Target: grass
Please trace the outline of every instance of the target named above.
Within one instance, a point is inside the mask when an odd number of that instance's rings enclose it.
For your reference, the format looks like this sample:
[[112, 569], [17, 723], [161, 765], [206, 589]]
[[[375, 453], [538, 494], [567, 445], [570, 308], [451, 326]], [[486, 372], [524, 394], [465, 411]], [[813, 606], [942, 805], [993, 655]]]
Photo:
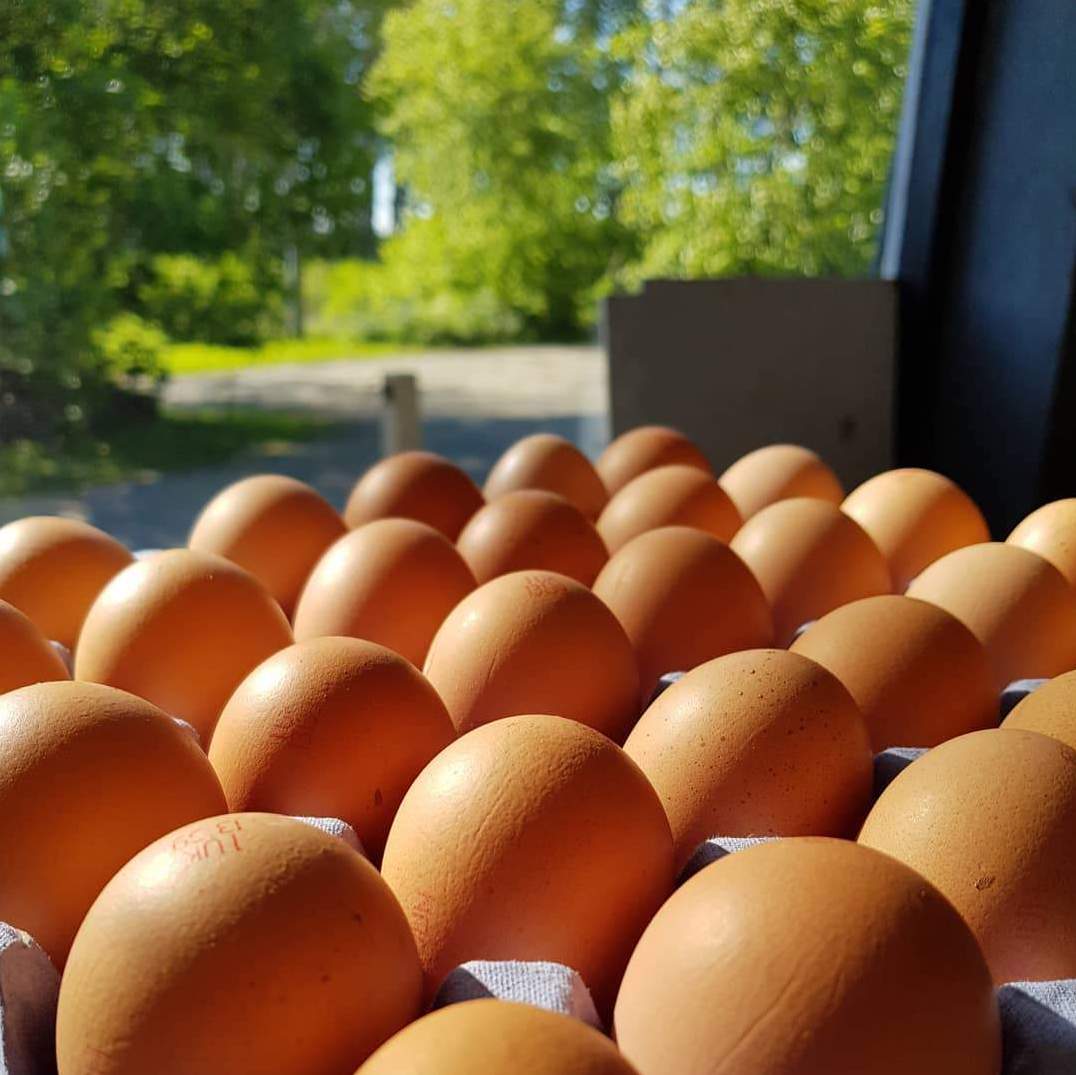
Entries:
[[242, 453], [280, 454], [296, 443], [312, 440], [329, 432], [333, 425], [326, 421], [271, 412], [235, 410], [226, 411], [201, 411], [165, 412], [153, 421], [127, 425], [104, 439], [86, 438], [51, 451], [32, 441], [20, 441], [0, 449], [0, 497], [15, 497], [37, 492], [78, 490], [90, 486], [126, 480], [150, 480], [161, 471], [184, 470], [223, 462]]
[[306, 338], [275, 340], [253, 347], [232, 347], [200, 343], [177, 343], [167, 346], [162, 357], [164, 366], [171, 375], [216, 372], [279, 363], [296, 363], [383, 357], [412, 349], [398, 343], [384, 342], [364, 342], [345, 339]]

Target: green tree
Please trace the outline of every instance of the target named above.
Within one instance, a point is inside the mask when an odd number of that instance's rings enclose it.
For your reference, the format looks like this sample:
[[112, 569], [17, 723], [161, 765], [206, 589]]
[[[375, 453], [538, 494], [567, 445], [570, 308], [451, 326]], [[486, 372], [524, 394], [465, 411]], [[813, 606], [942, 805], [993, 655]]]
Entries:
[[384, 246], [383, 257], [390, 277], [407, 280], [415, 295], [430, 300], [446, 295], [492, 301], [518, 316], [532, 333], [555, 335], [575, 333], [591, 314], [593, 288], [624, 255], [626, 235], [615, 218], [615, 184], [610, 171], [608, 92], [617, 72], [603, 45], [636, 5], [522, 0], [511, 4], [474, 0], [417, 0], [385, 17], [383, 50], [369, 81], [370, 92], [385, 105], [384, 132], [393, 145], [396, 176], [408, 192], [402, 230]]
[[640, 237], [641, 256], [620, 279], [630, 281], [649, 276], [695, 276], [740, 273], [826, 275], [854, 275], [867, 270], [873, 253], [899, 113], [914, 3], [908, 0], [689, 0], [652, 4], [649, 15], [618, 36], [613, 52], [625, 66], [625, 76], [613, 110], [613, 144], [621, 184], [620, 219]]
[[383, 1], [323, 3], [317, 0], [114, 0], [5, 0], [0, 5], [0, 229], [0, 376], [6, 408], [0, 437], [63, 415], [75, 420], [94, 397], [89, 387], [101, 379], [93, 356], [92, 335], [118, 308], [137, 306], [155, 254], [187, 251], [210, 256], [233, 250], [255, 268], [260, 287], [272, 288], [286, 247], [322, 253], [371, 251], [369, 175], [379, 142], [360, 85], [375, 50]]

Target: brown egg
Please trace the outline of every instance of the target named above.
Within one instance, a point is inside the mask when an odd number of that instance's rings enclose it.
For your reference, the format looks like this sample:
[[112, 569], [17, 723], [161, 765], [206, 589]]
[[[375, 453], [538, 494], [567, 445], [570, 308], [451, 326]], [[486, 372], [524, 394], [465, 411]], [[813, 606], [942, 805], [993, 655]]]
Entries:
[[937, 604], [962, 621], [985, 647], [994, 671], [998, 689], [1017, 679], [1036, 677], [1049, 678], [1076, 667], [1076, 593], [1054, 566], [1034, 553], [1014, 545], [987, 543], [956, 550], [932, 564], [913, 581], [907, 595]]
[[1076, 497], [1046, 504], [1030, 514], [1009, 535], [1007, 543], [1019, 546], [1037, 553], [1052, 563], [1066, 578], [1071, 584], [1076, 585]]
[[594, 583], [593, 592], [612, 610], [631, 641], [639, 662], [641, 700], [645, 705], [663, 673], [685, 671], [722, 654], [773, 645], [773, 615], [759, 585], [742, 561], [725, 545], [709, 535], [686, 527], [669, 527], [651, 531], [631, 540], [613, 556]]
[[831, 503], [815, 498], [791, 498], [774, 503], [750, 518], [732, 540], [731, 546], [757, 578], [774, 612], [777, 645], [788, 646], [799, 626], [851, 601], [891, 592], [891, 580], [886, 560], [862, 528]]
[[300, 598], [294, 618], [295, 639], [301, 641], [323, 636], [349, 636], [368, 639], [396, 651], [421, 668], [434, 635], [450, 611], [476, 587], [472, 572], [451, 542], [431, 526], [408, 519], [383, 519], [357, 528], [331, 546], [315, 567]]
[[703, 452], [683, 434], [671, 428], [660, 426], [643, 426], [625, 432], [612, 441], [597, 460], [596, 469], [611, 497], [630, 481], [647, 471], [659, 467], [676, 464], [693, 466], [708, 473], [713, 473], [710, 464]]
[[38, 516], [24, 518], [0, 528], [0, 598], [14, 605], [30, 618], [45, 636], [73, 650], [86, 613], [99, 592], [112, 577], [133, 561], [132, 555], [124, 546], [93, 526], [79, 520], [57, 517]]
[[1028, 695], [1013, 709], [1002, 723], [1002, 727], [1038, 732], [1058, 740], [1076, 749], [1076, 672], [1070, 672], [1051, 680]]
[[115, 686], [148, 699], [169, 714], [189, 721], [207, 743], [220, 711], [241, 679], [261, 660], [292, 642], [291, 631], [281, 609], [254, 577], [223, 558], [190, 550], [167, 550], [138, 561], [122, 571], [102, 591], [87, 615], [75, 657], [75, 678]]
[[367, 470], [352, 490], [343, 515], [347, 525], [353, 528], [375, 520], [390, 517], [411, 518], [430, 525], [454, 542], [467, 520], [483, 505], [483, 497], [477, 486], [461, 469], [442, 457], [430, 452], [409, 451], [387, 457]]
[[596, 519], [607, 501], [607, 492], [593, 465], [577, 448], [564, 438], [550, 433], [540, 433], [520, 439], [502, 455], [491, 470], [484, 487], [485, 498], [490, 500], [520, 489], [541, 489], [561, 495], [571, 502], [590, 520]]
[[696, 467], [683, 465], [654, 468], [634, 479], [616, 493], [598, 519], [598, 530], [611, 553], [615, 553], [632, 539], [648, 531], [667, 526], [688, 526], [705, 532], [727, 543], [741, 526], [741, 519], [734, 505], [712, 476]]
[[260, 475], [236, 482], [218, 493], [206, 506], [194, 524], [188, 544], [192, 549], [225, 557], [254, 575], [277, 601], [288, 616], [292, 614], [301, 589], [314, 566], [328, 547], [348, 531], [342, 519], [326, 500], [305, 483], [283, 475]]
[[844, 490], [836, 476], [817, 454], [805, 448], [790, 444], [772, 444], [746, 454], [726, 469], [718, 480], [745, 520], [773, 503], [790, 498], [817, 498], [837, 505], [844, 498]]
[[1036, 732], [1005, 728], [974, 732], [937, 746], [904, 769], [879, 797], [860, 832], [860, 842], [901, 859], [945, 893], [975, 932], [997, 982], [1076, 977], [1076, 797], [1076, 750]]
[[858, 522], [874, 541], [889, 563], [896, 591], [903, 592], [914, 577], [930, 564], [955, 549], [990, 540], [989, 530], [980, 510], [962, 489], [943, 475], [925, 469], [906, 468], [883, 472], [854, 489], [841, 505], [843, 511]]
[[721, 657], [700, 666], [663, 692], [642, 716], [625, 743], [625, 752], [638, 764], [661, 797], [673, 834], [679, 867], [684, 865], [701, 842], [713, 836], [854, 836], [869, 808], [873, 781], [873, 756], [866, 726], [855, 701], [833, 674], [806, 658], [782, 650], [756, 649]]
[[554, 716], [529, 715], [499, 720], [467, 734], [444, 750], [424, 769], [405, 796], [390, 832], [381, 872], [404, 908], [415, 934], [429, 997], [452, 968], [471, 959], [552, 960], [576, 969], [590, 989], [599, 1010], [608, 1013], [624, 967], [637, 938], [672, 886], [673, 852], [669, 826], [656, 793], [634, 763], [608, 738], [574, 721]]
[[421, 975], [412, 938], [398, 904], [371, 864], [339, 839], [297, 820], [269, 814], [232, 814], [180, 828], [150, 845], [117, 873], [94, 904], [76, 938], [61, 985], [57, 1021], [57, 1058], [63, 1075], [241, 1075], [346, 1075], [420, 1011]]
[[0, 694], [43, 681], [65, 680], [70, 678], [67, 668], [58, 652], [54, 649], [37, 628], [21, 611], [5, 601], [0, 600]]
[[355, 1075], [511, 1075], [637, 1075], [635, 1070], [604, 1035], [576, 1019], [527, 1004], [491, 999], [480, 999], [436, 1010], [398, 1033], [368, 1060]]
[[970, 731], [997, 725], [998, 698], [989, 661], [981, 644], [961, 622], [937, 606], [908, 597], [885, 595], [858, 600], [832, 611], [810, 626], [792, 645], [792, 651], [810, 658], [832, 672], [850, 692], [863, 712], [875, 752], [894, 746], [930, 747]]
[[223, 792], [204, 753], [176, 723], [150, 703], [115, 688], [86, 683], [56, 682], [33, 685], [0, 696], [0, 841], [5, 865], [0, 873], [0, 919], [32, 934], [58, 966], [62, 966], [75, 933], [94, 899], [112, 875], [135, 853], [176, 826], [226, 810]]
[[455, 738], [455, 730], [441, 700], [422, 674], [408, 661], [384, 647], [356, 639], [326, 637], [298, 643], [271, 656], [248, 675], [225, 706], [210, 743], [209, 758], [218, 773], [231, 810], [337, 817], [351, 824], [374, 861], [379, 860], [392, 819], [405, 791], [427, 762]]
[[796, 1075], [863, 1073], [880, 1075], [997, 1075], [1001, 1062], [1000, 1018], [987, 967], [969, 929], [939, 892], [903, 864], [846, 841], [807, 837], [776, 841], [734, 853], [703, 869], [665, 902], [632, 954], [616, 1004], [615, 1035], [622, 1051], [643, 1075], [710, 1075], [715, 1072]]
[[608, 559], [607, 550], [595, 527], [573, 504], [556, 494], [530, 489], [508, 493], [489, 503], [475, 514], [461, 532], [456, 545], [480, 584], [510, 572], [528, 569], [556, 571], [589, 586]]
[[639, 678], [632, 646], [613, 614], [590, 590], [570, 578], [550, 572], [526, 571], [503, 576], [481, 586], [450, 613], [435, 636], [425, 664], [425, 673], [444, 701], [456, 727], [461, 733], [503, 717], [534, 712], [550, 713], [586, 724], [621, 742], [638, 715]]

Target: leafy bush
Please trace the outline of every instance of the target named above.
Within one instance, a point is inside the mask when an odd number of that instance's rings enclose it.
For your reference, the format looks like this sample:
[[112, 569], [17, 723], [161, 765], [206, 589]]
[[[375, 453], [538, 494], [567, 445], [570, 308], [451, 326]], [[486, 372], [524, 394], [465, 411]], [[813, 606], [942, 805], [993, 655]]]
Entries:
[[207, 260], [184, 254], [159, 255], [151, 259], [149, 280], [137, 289], [142, 315], [161, 326], [170, 338], [241, 346], [256, 343], [279, 330], [283, 312], [278, 280], [261, 278], [251, 264], [233, 253], [226, 253], [216, 260]]
[[505, 305], [488, 287], [470, 289], [424, 278], [408, 264], [391, 257], [392, 240], [387, 245], [390, 256], [382, 263], [354, 259], [312, 263], [305, 269], [303, 298], [309, 332], [317, 336], [427, 344], [450, 343], [464, 344], [521, 338], [526, 330], [521, 314]]
[[113, 382], [121, 383], [143, 379], [160, 382], [166, 374], [162, 359], [170, 340], [158, 325], [146, 321], [135, 314], [126, 311], [115, 316], [102, 328], [93, 333], [93, 344], [103, 371]]

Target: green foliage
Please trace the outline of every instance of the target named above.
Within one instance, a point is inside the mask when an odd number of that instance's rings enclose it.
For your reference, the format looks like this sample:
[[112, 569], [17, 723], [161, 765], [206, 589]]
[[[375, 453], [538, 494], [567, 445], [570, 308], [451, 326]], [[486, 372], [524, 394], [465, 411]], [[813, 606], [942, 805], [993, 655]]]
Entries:
[[279, 280], [264, 272], [258, 279], [254, 266], [230, 252], [217, 259], [200, 259], [190, 255], [157, 255], [150, 263], [150, 277], [137, 291], [140, 308], [145, 315], [162, 326], [170, 337], [179, 340], [197, 340], [228, 345], [250, 345], [279, 331], [283, 318]]
[[162, 352], [161, 365], [168, 375], [178, 375], [216, 372], [283, 363], [300, 363], [383, 357], [387, 354], [398, 353], [399, 347], [395, 344], [360, 341], [341, 337], [335, 338], [308, 337], [300, 339], [281, 339], [269, 341], [258, 346], [244, 348], [201, 343], [173, 343]]
[[[576, 333], [591, 316], [590, 290], [627, 251], [627, 237], [615, 217], [615, 190], [609, 170], [608, 92], [614, 72], [602, 47], [602, 19], [593, 17], [594, 6], [545, 0], [491, 3], [486, 0], [420, 0], [391, 12], [384, 21], [384, 49], [370, 76], [369, 89], [385, 106], [383, 133], [392, 142], [397, 178], [407, 189], [405, 227], [381, 250], [390, 283], [407, 279], [417, 314], [444, 298], [450, 323], [471, 297], [501, 324], [502, 312], [514, 315], [525, 331], [556, 335]], [[607, 5], [606, 21], [631, 5]]]
[[160, 381], [165, 375], [162, 359], [169, 342], [168, 337], [159, 326], [128, 311], [115, 316], [103, 327], [93, 331], [92, 342], [99, 361], [108, 378], [118, 383], [148, 379], [154, 382]]
[[489, 287], [480, 285], [468, 290], [441, 279], [439, 271], [424, 276], [421, 263], [413, 267], [407, 251], [397, 253], [397, 244], [410, 241], [411, 229], [387, 242], [388, 252], [383, 262], [362, 261], [355, 259], [310, 264], [304, 276], [304, 299], [309, 329], [316, 334], [374, 341], [393, 341], [404, 344], [465, 344], [522, 338], [525, 325], [520, 314], [506, 305]]
[[621, 220], [641, 237], [642, 254], [622, 279], [661, 275], [688, 276], [738, 274], [856, 275], [867, 270], [873, 253], [900, 106], [914, 0], [696, 0], [661, 6], [666, 10], [618, 35], [613, 52], [626, 66], [625, 84], [613, 108], [613, 142], [617, 174], [624, 185], [620, 206]]

